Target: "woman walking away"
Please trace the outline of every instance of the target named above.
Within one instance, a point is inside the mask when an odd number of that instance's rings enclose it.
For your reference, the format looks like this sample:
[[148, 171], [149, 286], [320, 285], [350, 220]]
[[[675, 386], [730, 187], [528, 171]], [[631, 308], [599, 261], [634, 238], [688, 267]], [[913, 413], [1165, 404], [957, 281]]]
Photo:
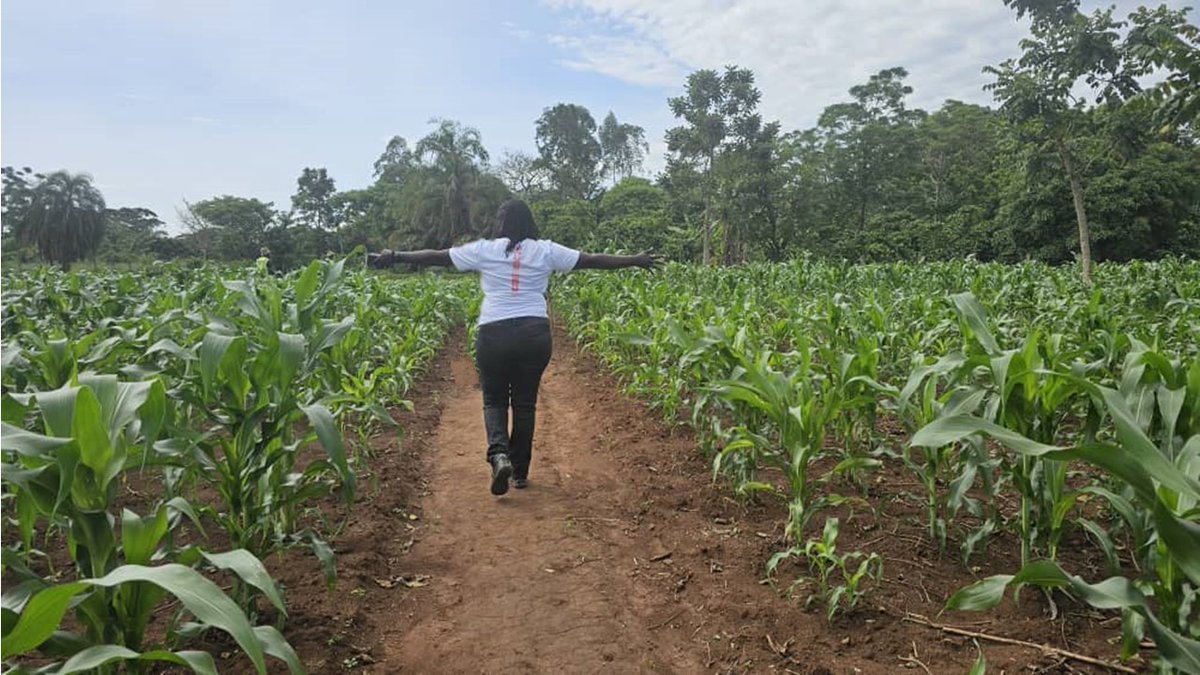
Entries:
[[[476, 343], [476, 362], [481, 383], [492, 495], [506, 494], [511, 477], [514, 488], [526, 488], [531, 458], [537, 398], [541, 378], [552, 354], [552, 341], [545, 296], [550, 273], [584, 269], [654, 268], [658, 263], [655, 257], [645, 253], [632, 256], [583, 253], [538, 237], [535, 221], [527, 203], [510, 199], [499, 208], [494, 239], [484, 239], [448, 249], [401, 252], [386, 250], [369, 256], [370, 265], [380, 267], [398, 263], [448, 267], [480, 273], [483, 296]], [[510, 433], [509, 408], [513, 413]]]

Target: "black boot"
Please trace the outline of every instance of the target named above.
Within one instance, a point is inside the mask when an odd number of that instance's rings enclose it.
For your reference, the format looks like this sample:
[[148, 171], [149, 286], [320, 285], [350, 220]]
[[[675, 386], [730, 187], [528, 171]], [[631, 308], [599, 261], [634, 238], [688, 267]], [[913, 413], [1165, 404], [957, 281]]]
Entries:
[[497, 453], [490, 458], [490, 463], [492, 467], [492, 474], [490, 490], [492, 494], [497, 496], [505, 494], [509, 488], [509, 482], [513, 472], [513, 467], [506, 454], [502, 453]]
[[535, 409], [527, 408], [514, 408], [513, 417], [512, 432], [509, 444], [509, 455], [514, 468], [514, 487], [522, 488], [526, 487], [532, 452], [532, 443], [536, 417]]
[[510, 461], [509, 456], [508, 411], [507, 407], [484, 407], [484, 419], [488, 446], [487, 451], [487, 459], [492, 469], [491, 492], [495, 495], [501, 495], [507, 492], [509, 485], [509, 480], [513, 473], [513, 466]]

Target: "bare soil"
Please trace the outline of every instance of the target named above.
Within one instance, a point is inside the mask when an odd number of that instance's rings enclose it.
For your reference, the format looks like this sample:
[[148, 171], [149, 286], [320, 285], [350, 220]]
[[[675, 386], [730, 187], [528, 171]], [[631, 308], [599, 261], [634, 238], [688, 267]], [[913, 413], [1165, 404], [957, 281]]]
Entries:
[[1049, 602], [1033, 590], [987, 614], [940, 612], [948, 596], [981, 575], [1016, 570], [1015, 541], [1001, 536], [966, 570], [953, 552], [939, 557], [924, 536], [918, 486], [896, 467], [879, 473], [869, 488], [873, 511], [843, 511], [839, 549], [875, 552], [884, 557], [884, 577], [854, 612], [827, 621], [822, 607], [804, 608], [805, 584], [791, 598], [785, 589], [808, 572], [798, 564], [784, 564], [776, 584], [764, 583], [764, 563], [783, 546], [784, 505], [775, 500], [741, 503], [712, 474], [689, 432], [661, 425], [659, 415], [620, 393], [616, 383], [559, 331], [554, 356], [543, 381], [529, 488], [495, 498], [489, 493], [480, 393], [461, 330], [414, 393], [416, 412], [403, 414], [404, 437], [384, 433], [376, 440], [375, 487], [353, 507], [335, 543], [340, 576], [336, 591], [326, 591], [312, 556], [293, 553], [268, 564], [286, 586], [290, 616], [286, 633], [314, 673], [897, 673], [966, 673], [983, 649], [992, 673], [1107, 672], [1056, 653], [951, 634], [921, 623], [923, 619], [973, 632], [1041, 644], [1115, 663], [1120, 621], [1057, 597], [1057, 618], [1049, 619]]

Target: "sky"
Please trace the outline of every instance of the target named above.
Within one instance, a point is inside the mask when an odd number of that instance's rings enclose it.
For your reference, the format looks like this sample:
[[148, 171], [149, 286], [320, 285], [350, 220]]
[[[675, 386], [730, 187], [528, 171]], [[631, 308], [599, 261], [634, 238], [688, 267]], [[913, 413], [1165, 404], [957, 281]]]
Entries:
[[[848, 89], [882, 69], [903, 65], [909, 72], [910, 106], [936, 110], [946, 98], [991, 105], [982, 68], [1016, 56], [1027, 27], [999, 0], [348, 0], [337, 2], [263, 0], [5, 0], [0, 8], [0, 163], [48, 172], [61, 169], [91, 174], [110, 207], [150, 207], [175, 234], [181, 205], [224, 194], [259, 198], [287, 210], [303, 167], [325, 167], [342, 190], [369, 186], [373, 164], [395, 134], [414, 142], [433, 129], [431, 118], [450, 118], [478, 128], [494, 162], [510, 151], [534, 152], [534, 122], [544, 109], [561, 102], [583, 104], [599, 122], [611, 109], [620, 121], [644, 126], [652, 148], [644, 171], [649, 176], [663, 166], [663, 132], [674, 124], [666, 99], [681, 94], [689, 72], [733, 64], [751, 69], [763, 94], [760, 110], [787, 130], [813, 127], [823, 107], [849, 99]], [[1115, 2], [1120, 18], [1138, 6], [1137, 0]], [[1187, 2], [1167, 0], [1176, 9]]]

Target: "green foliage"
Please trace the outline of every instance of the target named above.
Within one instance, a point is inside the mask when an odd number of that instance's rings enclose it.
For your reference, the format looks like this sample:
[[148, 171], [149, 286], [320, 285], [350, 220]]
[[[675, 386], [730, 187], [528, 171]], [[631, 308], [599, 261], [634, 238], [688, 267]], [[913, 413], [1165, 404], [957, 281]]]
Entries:
[[[562, 199], [587, 199], [592, 197], [598, 186], [601, 160], [603, 156], [601, 142], [596, 136], [597, 127], [594, 118], [585, 107], [574, 104], [560, 103], [545, 110], [535, 123], [536, 144], [542, 166], [548, 171], [551, 185]], [[610, 148], [610, 153], [615, 153], [617, 148]], [[611, 144], [620, 139], [610, 139]]]
[[772, 560], [770, 570], [789, 558], [818, 557], [828, 597], [873, 573], [863, 560], [839, 566], [832, 546], [811, 539], [811, 520], [831, 510], [865, 503], [851, 490], [868, 490], [877, 469], [912, 472], [927, 507], [928, 536], [944, 549], [959, 546], [964, 565], [1000, 532], [1020, 542], [1028, 564], [1051, 564], [1068, 532], [1085, 534], [1115, 574], [1128, 569], [1146, 611], [1127, 606], [1126, 631], [1134, 649], [1146, 630], [1165, 654], [1195, 639], [1196, 560], [1200, 560], [1195, 476], [1200, 475], [1200, 342], [1200, 265], [1180, 260], [1097, 265], [1094, 286], [1083, 284], [1069, 268], [970, 262], [854, 266], [802, 258], [786, 264], [717, 268], [671, 265], [650, 277], [573, 276], [554, 288], [556, 316], [637, 394], [660, 410], [665, 422], [690, 424], [716, 471], [744, 498], [780, 498], [787, 506], [787, 547]]
[[5, 191], [17, 193], [5, 200], [6, 217], [12, 217], [10, 231], [18, 241], [33, 245], [43, 259], [67, 269], [73, 262], [91, 257], [95, 254], [104, 235], [107, 213], [103, 196], [92, 184], [90, 175], [57, 171], [27, 184], [28, 171], [21, 174], [11, 171], [5, 173]]
[[[807, 606], [818, 600], [825, 605], [827, 620], [831, 620], [840, 612], [852, 613], [867, 594], [866, 582], [880, 583], [883, 573], [883, 559], [876, 553], [864, 554], [857, 551], [838, 554], [837, 547], [839, 524], [838, 518], [827, 518], [821, 539], [808, 539], [802, 548], [798, 547], [774, 555], [767, 564], [768, 575], [774, 574], [780, 562], [789, 558], [804, 559], [815, 576], [811, 580], [815, 586], [806, 601]], [[802, 578], [793, 584], [793, 588], [804, 581]], [[852, 563], [861, 558], [857, 566]]]
[[[24, 274], [6, 271], [0, 323], [4, 334], [1, 406], [4, 498], [16, 535], [4, 543], [4, 660], [21, 669], [33, 659], [49, 660], [56, 672], [141, 672], [155, 660], [213, 673], [209, 655], [173, 647], [210, 627], [229, 632], [262, 672], [264, 654], [284, 660], [292, 672], [303, 672], [294, 652], [273, 626], [251, 626], [263, 599], [285, 617], [284, 599], [258, 558], [289, 545], [311, 547], [332, 579], [334, 559], [324, 518], [313, 518], [314, 500], [340, 487], [343, 497], [352, 498], [364, 457], [354, 438], [364, 439], [381, 423], [395, 425], [387, 408], [407, 405], [402, 395], [476, 296], [474, 285], [429, 277], [401, 278], [350, 270], [344, 262], [315, 262], [303, 271], [277, 277], [257, 269], [163, 266], [128, 273], [78, 274], [42, 268]], [[161, 482], [161, 494], [144, 515], [118, 508], [123, 483], [135, 471], [146, 486]], [[215, 553], [176, 543], [181, 526], [205, 538], [200, 519], [234, 544], [233, 550]], [[53, 578], [45, 572], [43, 547], [64, 541], [74, 564]], [[213, 482], [219, 502], [195, 509], [182, 495], [204, 479]], [[210, 569], [228, 572], [234, 584], [228, 597], [203, 575]], [[164, 634], [170, 648], [143, 644], [148, 634]], [[298, 461], [302, 447], [324, 453]], [[165, 633], [146, 630], [154, 622], [165, 622]]]
[[[172, 564], [149, 567], [181, 513], [196, 519], [190, 505], [179, 497], [158, 505], [153, 515], [144, 518], [124, 508], [119, 529], [115, 526], [114, 505], [119, 479], [140, 463], [133, 455], [149, 453], [163, 431], [167, 408], [166, 393], [161, 381], [120, 382], [115, 375], [81, 375], [78, 386], [25, 394], [7, 394], [13, 404], [38, 412], [40, 432], [27, 431], [6, 422], [3, 426], [4, 482], [6, 493], [15, 500], [22, 548], [4, 550], [4, 567], [19, 581], [18, 591], [5, 596], [3, 658], [7, 661], [39, 648], [54, 656], [69, 657], [63, 671], [74, 672], [86, 662], [98, 667], [112, 659], [165, 660], [212, 672], [211, 657], [193, 652], [140, 652], [148, 624], [166, 592], [174, 595], [201, 624], [227, 630], [251, 657], [259, 672], [265, 672], [261, 639], [236, 604], [212, 583], [185, 565]], [[77, 581], [54, 585], [32, 573], [23, 561], [33, 554], [33, 533], [39, 523], [64, 529], [78, 576]], [[263, 589], [282, 612], [282, 600], [258, 559], [242, 550], [224, 555], [238, 557], [235, 564], [223, 566]], [[74, 607], [82, 636], [56, 633], [68, 607]], [[289, 653], [291, 649], [281, 638], [275, 641]]]
[[606, 116], [597, 133], [601, 151], [601, 172], [617, 182], [623, 178], [629, 178], [641, 167], [645, 154], [649, 151], [644, 129], [636, 125], [619, 122], [611, 110]]
[[335, 183], [324, 168], [315, 169], [306, 167], [297, 180], [297, 190], [291, 199], [294, 218], [297, 222], [312, 228], [324, 230], [338, 226], [333, 199], [336, 193]]

